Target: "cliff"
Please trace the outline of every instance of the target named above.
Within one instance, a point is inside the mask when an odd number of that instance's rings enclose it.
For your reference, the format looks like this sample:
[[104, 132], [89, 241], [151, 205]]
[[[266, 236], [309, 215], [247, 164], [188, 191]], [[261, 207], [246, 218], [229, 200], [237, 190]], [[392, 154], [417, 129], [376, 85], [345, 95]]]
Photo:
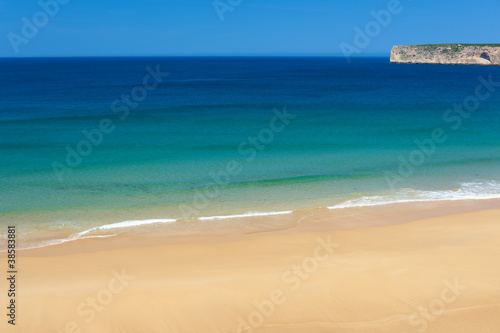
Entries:
[[444, 64], [467, 65], [500, 65], [500, 44], [436, 44], [432, 45], [418, 45], [394, 46], [391, 52], [390, 62], [395, 63], [420, 64]]

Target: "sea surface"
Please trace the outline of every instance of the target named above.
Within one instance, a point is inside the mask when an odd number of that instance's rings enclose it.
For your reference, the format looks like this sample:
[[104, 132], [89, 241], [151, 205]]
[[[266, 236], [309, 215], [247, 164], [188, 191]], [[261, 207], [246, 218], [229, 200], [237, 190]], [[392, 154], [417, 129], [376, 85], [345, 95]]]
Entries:
[[208, 222], [234, 215], [284, 214], [299, 209], [326, 207], [333, 209], [398, 202], [500, 198], [500, 67], [390, 64], [388, 58], [358, 58], [349, 63], [342, 58], [219, 58], [199, 57], [123, 58], [6, 58], [0, 60], [0, 233], [5, 235], [7, 225], [16, 225], [24, 243], [34, 246], [42, 233], [51, 232], [56, 239], [73, 239], [91, 234], [96, 230], [117, 229], [152, 223], [169, 223], [200, 218]]

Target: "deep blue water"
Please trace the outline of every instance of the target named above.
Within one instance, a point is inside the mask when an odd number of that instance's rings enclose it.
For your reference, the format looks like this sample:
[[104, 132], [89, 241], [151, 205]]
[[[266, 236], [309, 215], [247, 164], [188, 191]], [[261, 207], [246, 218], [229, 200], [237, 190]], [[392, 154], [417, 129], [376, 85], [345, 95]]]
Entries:
[[[378, 196], [380, 202], [401, 199], [480, 197], [500, 197], [500, 87], [480, 88], [479, 92], [486, 97], [469, 113], [446, 113], [454, 104], [473, 103], [480, 76], [500, 83], [500, 67], [390, 64], [387, 58], [359, 58], [349, 64], [342, 58], [30, 58], [0, 59], [0, 211], [3, 223], [14, 217], [30, 213], [29, 223], [87, 223], [98, 226], [98, 213], [87, 220], [88, 211], [128, 211], [132, 219], [154, 208], [154, 218], [182, 218], [329, 206], [368, 196]], [[169, 73], [157, 87], [147, 91], [145, 98], [140, 97], [147, 66]], [[425, 153], [414, 142], [430, 139], [435, 128], [447, 138]], [[283, 114], [284, 107], [294, 119], [272, 121], [277, 109]], [[425, 158], [410, 168], [400, 166], [412, 156]], [[68, 149], [77, 151], [79, 143], [83, 153], [67, 162]], [[139, 100], [130, 99], [128, 106], [119, 100], [131, 94], [134, 88]], [[107, 124], [108, 132], [95, 135], [102, 120]], [[94, 144], [83, 134], [84, 130], [95, 134]]]

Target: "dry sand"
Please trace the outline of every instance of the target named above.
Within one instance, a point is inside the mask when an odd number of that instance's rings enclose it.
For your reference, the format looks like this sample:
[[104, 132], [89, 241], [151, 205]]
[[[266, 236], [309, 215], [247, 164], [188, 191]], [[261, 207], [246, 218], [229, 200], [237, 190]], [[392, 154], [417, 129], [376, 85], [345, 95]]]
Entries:
[[[323, 210], [273, 218], [273, 228], [251, 228], [236, 232], [194, 232], [183, 234], [130, 234], [104, 239], [87, 239], [44, 248], [20, 251], [18, 255], [18, 289], [16, 326], [7, 325], [7, 315], [2, 315], [1, 332], [172, 332], [187, 333], [234, 332], [279, 333], [361, 332], [500, 333], [500, 210], [487, 209], [478, 203], [463, 202], [448, 206], [443, 204], [409, 209], [397, 205], [383, 212], [375, 208], [368, 212], [357, 209], [340, 219], [329, 211]], [[7, 282], [2, 278], [0, 301], [6, 314]], [[276, 219], [294, 219], [294, 223], [278, 223]], [[416, 211], [427, 212], [425, 218]], [[7, 262], [3, 252], [0, 261]], [[234, 220], [234, 226], [244, 225]]]

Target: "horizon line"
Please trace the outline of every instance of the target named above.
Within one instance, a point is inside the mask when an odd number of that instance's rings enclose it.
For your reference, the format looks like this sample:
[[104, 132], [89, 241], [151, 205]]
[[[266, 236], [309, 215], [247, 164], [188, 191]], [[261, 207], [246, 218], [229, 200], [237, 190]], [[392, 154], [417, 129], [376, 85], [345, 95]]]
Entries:
[[[0, 59], [15, 59], [38, 58], [141, 58], [141, 57], [145, 58], [149, 57], [150, 58], [155, 57], [159, 58], [162, 57], [166, 58], [183, 57], [195, 57], [200, 58], [204, 57], [217, 58], [240, 57], [249, 58], [347, 58], [342, 55], [264, 55], [240, 55], [236, 54], [234, 55], [69, 55], [37, 56], [0, 56]], [[379, 54], [374, 54], [372, 55], [352, 56], [348, 58], [388, 58], [391, 56]]]

